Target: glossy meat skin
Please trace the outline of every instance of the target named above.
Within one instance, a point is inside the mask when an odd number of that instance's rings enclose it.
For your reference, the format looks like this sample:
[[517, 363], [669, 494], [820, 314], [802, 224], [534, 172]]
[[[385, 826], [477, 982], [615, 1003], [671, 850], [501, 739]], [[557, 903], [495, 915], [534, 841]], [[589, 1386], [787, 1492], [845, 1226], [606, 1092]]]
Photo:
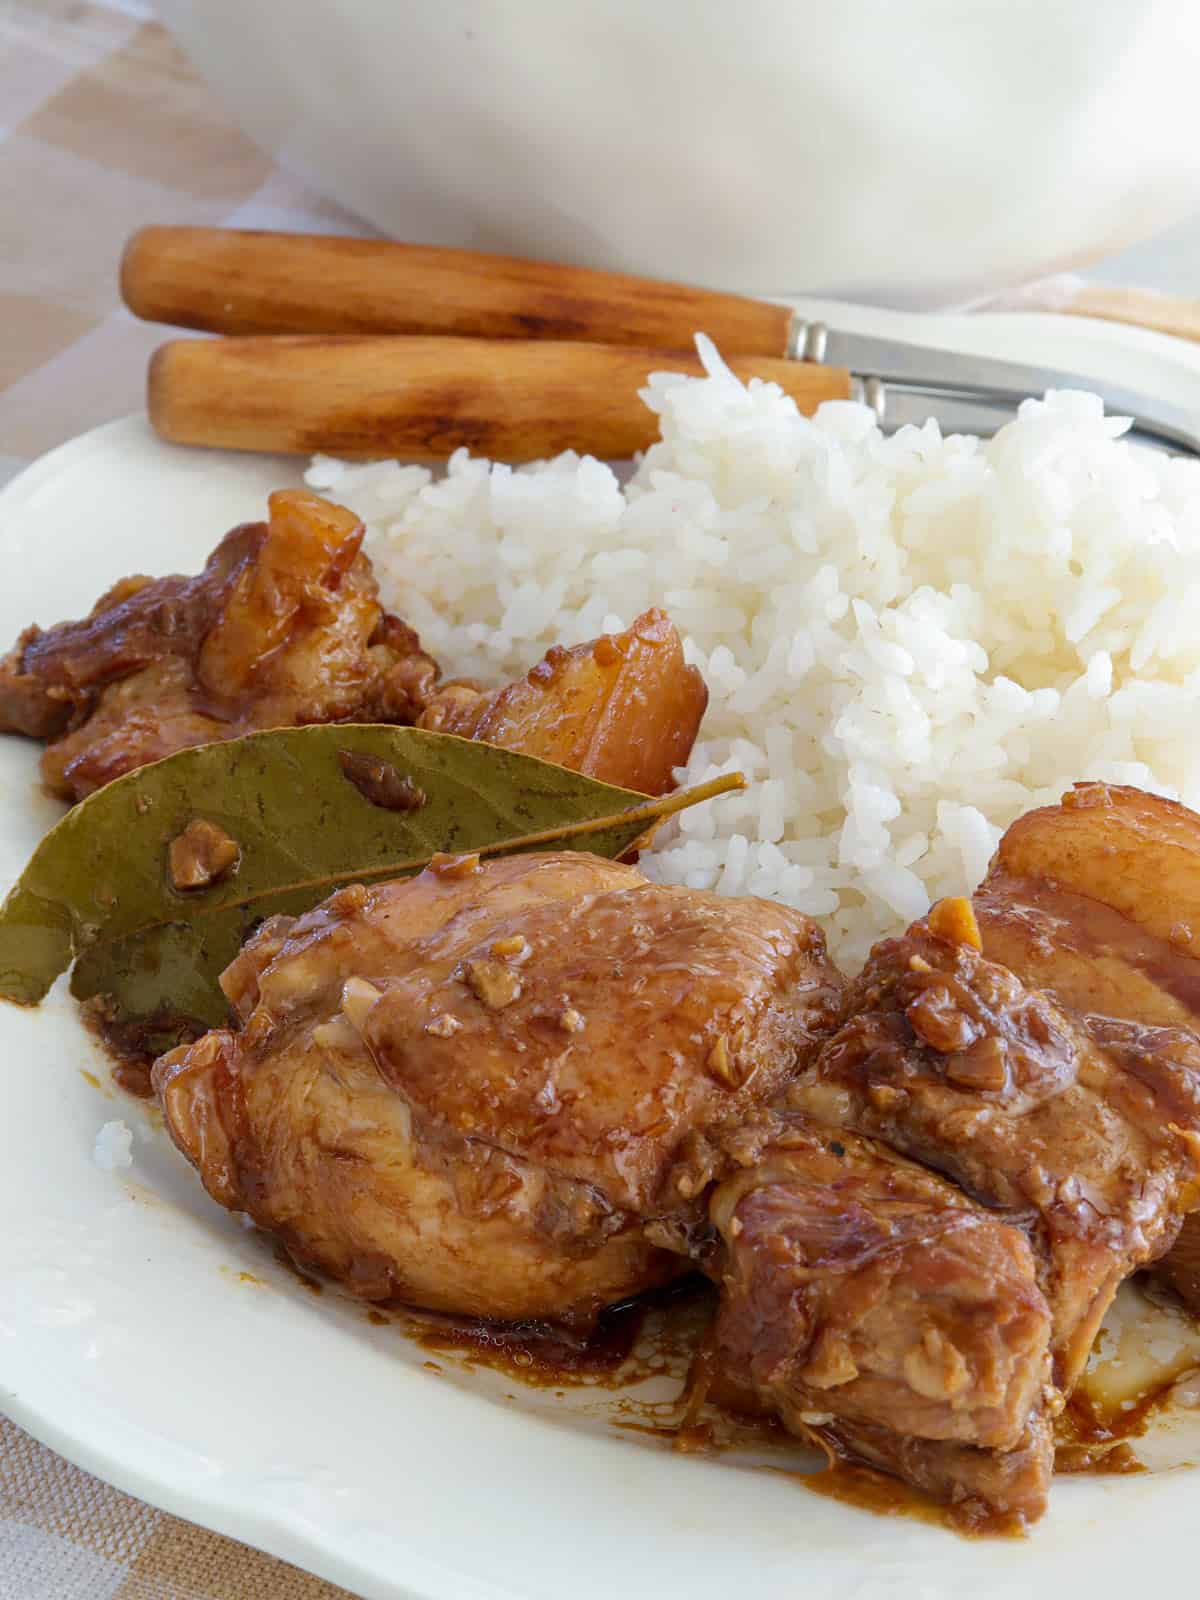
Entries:
[[[986, 952], [1030, 983], [1046, 989], [1064, 1006], [1093, 1019], [1118, 1018], [1127, 1037], [1142, 1038], [1149, 1053], [1174, 1048], [1191, 1056], [1186, 1037], [1200, 1030], [1200, 817], [1186, 808], [1135, 789], [1098, 783], [1077, 784], [1058, 805], [1028, 813], [1007, 831], [975, 903]], [[1155, 1270], [1194, 1308], [1200, 1309], [1200, 1216], [1186, 1218], [1177, 1243]], [[1092, 1032], [1112, 1025], [1089, 1019]]]
[[630, 629], [569, 649], [556, 645], [525, 677], [486, 695], [463, 685], [448, 685], [421, 715], [421, 726], [506, 747], [577, 770], [607, 782], [657, 796], [673, 786], [673, 770], [686, 764], [707, 704], [707, 689], [698, 670], [685, 664], [680, 636], [663, 611], [651, 609], [635, 620]]
[[[826, 1125], [854, 1129], [943, 1174], [1028, 1236], [1052, 1319], [1052, 1390], [1031, 1409], [1020, 1472], [1000, 1475], [985, 1451], [963, 1457], [952, 1470], [941, 1446], [922, 1450], [920, 1483], [944, 1474], [959, 1498], [987, 1500], [989, 1483], [1005, 1481], [1023, 1506], [1035, 1502], [1030, 1485], [1049, 1476], [1053, 1450], [1047, 1423], [1079, 1378], [1104, 1313], [1123, 1278], [1165, 1254], [1185, 1214], [1200, 1204], [1200, 1047], [1190, 1035], [1071, 1014], [966, 943], [940, 938], [922, 921], [903, 937], [878, 944], [860, 978], [847, 990], [847, 1020], [787, 1095], [787, 1103]], [[897, 1461], [908, 1460], [912, 1450], [893, 1440]]]
[[159, 1060], [153, 1075], [172, 1135], [216, 1199], [280, 1235], [296, 1258], [338, 1279], [358, 1295], [504, 1319], [540, 1317], [586, 1324], [603, 1305], [674, 1276], [687, 1262], [661, 1247], [662, 1233], [702, 1216], [703, 1199], [684, 1178], [687, 1141], [747, 1117], [798, 1070], [837, 1014], [839, 985], [814, 925], [784, 908], [651, 885], [634, 869], [575, 852], [443, 864], [411, 880], [343, 891], [303, 918], [266, 923], [222, 979], [243, 1026], [214, 1033]]
[[967, 945], [946, 943], [919, 922], [901, 939], [880, 943], [848, 995], [849, 1020], [825, 1045], [811, 1071], [789, 1092], [789, 1102], [824, 1122], [849, 1126], [950, 1177], [972, 1195], [1026, 1228], [1041, 1261], [1044, 1288], [1054, 1316], [1055, 1382], [1068, 1393], [1081, 1372], [1103, 1314], [1122, 1279], [1167, 1251], [1185, 1214], [1200, 1202], [1200, 1045], [1184, 1034], [1148, 1038], [1123, 1023], [1085, 1023]]
[[1047, 989], [1066, 1007], [1154, 1025], [1196, 1027], [1200, 1018], [1200, 816], [1172, 802], [1129, 788], [1089, 782], [1075, 786], [1057, 806], [1041, 808], [1019, 819], [1004, 835], [987, 878], [974, 898], [986, 953], [1034, 985]]
[[364, 528], [354, 515], [307, 492], [288, 490], [270, 496], [268, 524], [244, 524], [226, 535], [197, 577], [128, 578], [115, 585], [83, 620], [27, 630], [0, 664], [0, 729], [50, 741], [41, 763], [46, 785], [67, 800], [79, 800], [115, 777], [184, 748], [266, 728], [348, 720], [413, 722], [436, 685], [437, 669], [409, 628], [381, 608], [370, 564], [360, 551]]
[[1009, 1450], [1020, 1442], [1049, 1375], [1050, 1312], [1037, 1280], [1037, 1265], [1025, 1235], [931, 1172], [901, 1159], [883, 1146], [791, 1116], [780, 1116], [757, 1160], [715, 1188], [708, 1210], [723, 1242], [719, 1271], [722, 1295], [715, 1336], [722, 1371], [747, 1385], [797, 1433], [816, 1430], [836, 1448], [852, 1447], [859, 1427]]

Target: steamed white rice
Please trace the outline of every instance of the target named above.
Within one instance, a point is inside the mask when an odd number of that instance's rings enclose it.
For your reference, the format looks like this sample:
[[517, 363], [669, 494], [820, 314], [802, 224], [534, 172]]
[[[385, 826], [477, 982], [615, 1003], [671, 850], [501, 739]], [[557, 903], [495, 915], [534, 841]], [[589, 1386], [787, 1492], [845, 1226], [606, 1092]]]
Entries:
[[1193, 733], [1200, 682], [1200, 465], [1131, 448], [1093, 395], [1061, 392], [1031, 403], [993, 441], [942, 435], [934, 422], [884, 438], [866, 407], [836, 402], [806, 420], [774, 384], [738, 382], [702, 340], [708, 378], [657, 375], [644, 393], [663, 434], [625, 485], [607, 465], [571, 454], [518, 470], [458, 453], [443, 476], [391, 462], [358, 467], [318, 457], [308, 480], [362, 514], [386, 595], [449, 672], [499, 683], [524, 671], [553, 642], [575, 643], [624, 626], [651, 604], [668, 609], [711, 690], [709, 709], [683, 782], [741, 768], [752, 781], [748, 791], [687, 812], [642, 865], [659, 880], [780, 899], [821, 919], [836, 957], [853, 967], [875, 939], [923, 912], [934, 897], [975, 887], [1006, 824], [1085, 777], [1138, 785], [1200, 807], [1200, 742]]
[[132, 1147], [133, 1141], [132, 1130], [122, 1120], [112, 1120], [103, 1124], [96, 1136], [93, 1152], [93, 1160], [97, 1166], [106, 1171], [116, 1171], [133, 1167]]

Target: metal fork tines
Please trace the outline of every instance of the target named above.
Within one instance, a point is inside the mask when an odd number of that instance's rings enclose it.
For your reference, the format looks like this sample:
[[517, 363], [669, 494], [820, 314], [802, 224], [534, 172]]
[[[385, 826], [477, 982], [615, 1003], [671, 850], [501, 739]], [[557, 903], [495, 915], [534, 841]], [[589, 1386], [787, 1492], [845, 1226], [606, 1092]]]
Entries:
[[1005, 362], [867, 335], [840, 332], [819, 322], [796, 319], [790, 351], [796, 357], [848, 368], [856, 380], [855, 397], [869, 404], [889, 431], [934, 416], [945, 431], [991, 434], [1011, 420], [1022, 401], [1050, 390], [1085, 390], [1100, 395], [1107, 413], [1132, 419], [1131, 439], [1157, 447], [1200, 455], [1200, 416], [1172, 403], [1112, 384], [1057, 369]]

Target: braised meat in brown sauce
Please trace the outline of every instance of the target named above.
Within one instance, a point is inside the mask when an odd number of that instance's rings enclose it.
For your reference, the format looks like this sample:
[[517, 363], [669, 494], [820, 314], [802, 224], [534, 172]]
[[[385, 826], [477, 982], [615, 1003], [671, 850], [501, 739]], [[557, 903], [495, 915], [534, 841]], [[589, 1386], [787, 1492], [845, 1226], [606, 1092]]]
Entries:
[[82, 621], [28, 629], [0, 665], [0, 729], [48, 740], [41, 768], [47, 786], [66, 799], [77, 801], [117, 776], [181, 749], [265, 728], [347, 720], [413, 722], [436, 685], [437, 669], [411, 630], [381, 607], [369, 561], [360, 551], [364, 527], [354, 515], [304, 491], [282, 491], [270, 496], [270, 520], [232, 529], [196, 577], [128, 578], [115, 585]]
[[785, 1113], [776, 1117], [756, 1158], [716, 1188], [709, 1209], [723, 1245], [715, 1265], [723, 1288], [716, 1338], [724, 1372], [746, 1382], [798, 1433], [851, 1424], [880, 1425], [926, 1440], [956, 1440], [1008, 1450], [1018, 1443], [1049, 1376], [1050, 1313], [1026, 1234], [942, 1178], [874, 1142]]
[[[153, 1076], [171, 1135], [215, 1199], [278, 1236], [299, 1263], [335, 1278], [358, 1297], [502, 1320], [541, 1318], [587, 1330], [604, 1307], [701, 1266], [721, 1289], [712, 1349], [721, 1377], [802, 1437], [903, 1478], [974, 1519], [1034, 1520], [1044, 1510], [1053, 1464], [1053, 1422], [1082, 1372], [1102, 1317], [1125, 1276], [1152, 1267], [1200, 1307], [1200, 1132], [1200, 817], [1142, 793], [1091, 783], [1010, 828], [975, 902], [949, 901], [873, 952], [859, 979], [843, 984], [812, 922], [778, 905], [654, 885], [633, 868], [577, 853], [440, 861], [415, 879], [341, 890], [311, 913], [264, 923], [221, 979], [236, 1021], [160, 1059]], [[122, 580], [81, 621], [27, 630], [0, 666], [0, 729], [45, 740], [44, 780], [67, 800], [173, 751], [259, 729], [343, 720], [388, 721], [493, 742], [648, 794], [667, 791], [693, 747], [708, 695], [667, 616], [650, 610], [622, 634], [550, 653], [524, 677], [498, 690], [444, 683], [411, 629], [381, 606], [356, 517], [303, 491], [272, 495], [269, 522], [234, 528], [197, 576]], [[177, 888], [200, 892], [236, 862], [236, 842], [209, 834], [179, 840], [170, 865]], [[421, 798], [393, 774], [386, 803], [400, 810]], [[350, 772], [374, 794], [380, 773]]]
[[647, 794], [665, 793], [672, 785], [673, 770], [686, 764], [707, 704], [708, 692], [699, 670], [686, 664], [679, 635], [664, 612], [651, 609], [635, 620], [630, 629], [568, 650], [557, 645], [523, 678], [488, 694], [465, 685], [446, 685], [421, 715], [421, 726], [514, 749]]
[[[1091, 1034], [1121, 1043], [1133, 1061], [1195, 1060], [1194, 1034], [1200, 1027], [1200, 817], [1185, 807], [1135, 789], [1098, 783], [1078, 784], [1059, 805], [1030, 812], [1008, 830], [975, 901], [986, 952], [1082, 1015]], [[1200, 1215], [1185, 1218], [1176, 1243], [1155, 1270], [1192, 1308], [1200, 1310]]]
[[319, 1268], [365, 1299], [394, 1299], [469, 1315], [589, 1323], [601, 1307], [688, 1270], [689, 1260], [667, 1248], [703, 1221], [704, 1193], [676, 1176], [696, 1139], [745, 1120], [794, 1075], [837, 1016], [840, 985], [814, 924], [786, 908], [650, 884], [637, 870], [578, 853], [443, 862], [411, 880], [342, 891], [307, 916], [267, 922], [222, 978], [240, 1023], [160, 1059], [153, 1075], [172, 1136], [216, 1199], [279, 1235], [299, 1262]]
[[269, 728], [347, 721], [411, 724], [516, 750], [644, 794], [665, 794], [689, 756], [709, 697], [702, 676], [685, 662], [682, 640], [662, 610], [647, 610], [628, 630], [569, 649], [557, 645], [521, 679], [488, 693], [465, 681], [438, 686], [439, 670], [405, 622], [382, 607], [357, 516], [307, 491], [287, 490], [271, 495], [269, 522], [240, 525], [224, 537], [198, 576], [129, 577], [114, 585], [83, 620], [27, 629], [0, 663], [0, 730], [47, 741], [41, 772], [49, 789], [74, 802], [120, 775], [182, 749]]
[[[1152, 1037], [1117, 1020], [1078, 1016], [980, 953], [971, 918], [941, 907], [899, 939], [880, 944], [847, 994], [847, 1019], [787, 1096], [787, 1103], [827, 1127], [855, 1130], [944, 1175], [1028, 1238], [1052, 1321], [1052, 1386], [1033, 1403], [1023, 1444], [1033, 1475], [1048, 1481], [1053, 1446], [1044, 1419], [1055, 1414], [1078, 1380], [1102, 1318], [1122, 1280], [1168, 1252], [1185, 1215], [1200, 1203], [1200, 1045], [1190, 1034], [1161, 1030]], [[978, 1456], [955, 1467], [955, 1498], [985, 1497], [996, 1467]], [[910, 1444], [894, 1441], [895, 1471], [911, 1456]], [[892, 1446], [880, 1439], [871, 1459], [880, 1460]], [[1015, 1485], [1023, 1501], [1029, 1501], [1027, 1476]]]
[[[713, 1350], [722, 1379], [831, 1452], [884, 1469], [956, 1508], [963, 1523], [1030, 1523], [1044, 1512], [1054, 1461], [1053, 1423], [1079, 1378], [1101, 1320], [1123, 1278], [1164, 1258], [1200, 1197], [1200, 1042], [1184, 1023], [1187, 963], [1180, 935], [1013, 863], [1033, 839], [1067, 846], [1088, 804], [1075, 799], [1013, 829], [977, 902], [943, 901], [903, 936], [878, 944], [858, 980], [842, 985], [812, 923], [775, 905], [654, 886], [633, 869], [577, 854], [441, 862], [415, 880], [341, 891], [309, 915], [266, 923], [222, 980], [240, 1022], [161, 1059], [153, 1075], [172, 1136], [215, 1198], [280, 1236], [298, 1261], [337, 1278], [357, 1295], [500, 1319], [539, 1317], [587, 1328], [603, 1306], [700, 1265], [721, 1288]], [[1102, 1014], [1088, 949], [1113, 981]]]

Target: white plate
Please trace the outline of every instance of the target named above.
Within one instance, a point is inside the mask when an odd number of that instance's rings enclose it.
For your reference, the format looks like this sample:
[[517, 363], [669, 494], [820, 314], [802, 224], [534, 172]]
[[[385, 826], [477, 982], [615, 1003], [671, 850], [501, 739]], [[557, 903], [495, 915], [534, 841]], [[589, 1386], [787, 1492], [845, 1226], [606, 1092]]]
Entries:
[[[312, 1298], [228, 1215], [211, 1203], [145, 1111], [87, 1081], [107, 1070], [59, 986], [38, 1011], [0, 1008], [0, 1408], [74, 1461], [158, 1506], [270, 1550], [374, 1600], [591, 1600], [684, 1593], [691, 1599], [938, 1600], [1089, 1593], [1093, 1600], [1123, 1599], [1146, 1578], [1146, 1551], [1154, 1550], [1156, 1583], [1191, 1576], [1199, 1477], [1185, 1469], [1133, 1478], [1061, 1480], [1049, 1515], [1029, 1540], [971, 1543], [908, 1520], [883, 1519], [807, 1494], [782, 1475], [667, 1452], [613, 1431], [591, 1411], [485, 1372], [424, 1371], [427, 1352], [329, 1295]], [[0, 493], [0, 645], [30, 620], [77, 614], [117, 575], [193, 568], [233, 522], [260, 515], [265, 490], [296, 476], [295, 464], [172, 450], [136, 418], [101, 428], [46, 457]], [[813, 310], [866, 331], [898, 331], [976, 351], [1069, 366], [1146, 387], [1200, 411], [1200, 351], [1162, 338], [1100, 325], [1017, 316], [923, 322], [825, 305]], [[0, 890], [15, 876], [57, 808], [37, 794], [33, 745], [0, 739]], [[132, 1174], [103, 1173], [90, 1158], [97, 1129], [118, 1116], [138, 1129]]]

